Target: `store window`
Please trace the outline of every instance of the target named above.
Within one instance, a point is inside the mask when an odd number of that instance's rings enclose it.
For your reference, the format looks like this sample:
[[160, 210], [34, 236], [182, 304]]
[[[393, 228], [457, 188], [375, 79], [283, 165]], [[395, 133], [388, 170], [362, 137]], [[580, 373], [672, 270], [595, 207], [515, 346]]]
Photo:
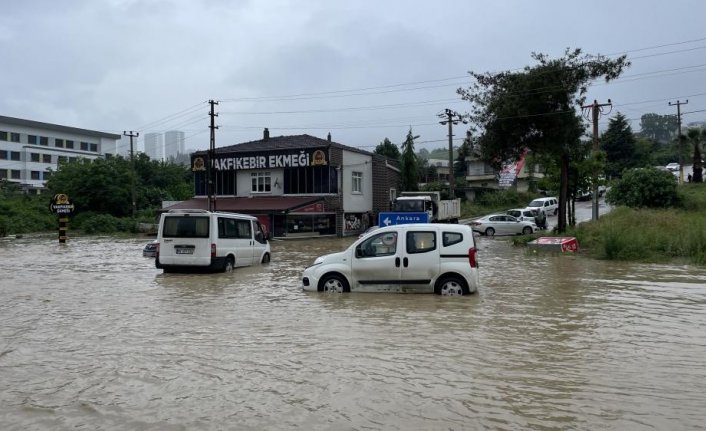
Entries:
[[356, 171], [352, 172], [352, 192], [355, 193], [362, 193], [362, 182], [363, 174], [364, 173]]
[[[331, 235], [335, 234], [335, 214], [311, 214], [293, 215], [291, 214], [286, 217], [286, 231], [285, 235], [291, 235], [295, 236], [299, 234], [304, 236], [327, 235]], [[275, 224], [275, 228], [277, 229], [277, 224]], [[279, 232], [275, 232], [276, 236]]]
[[256, 193], [271, 193], [271, 172], [252, 172], [251, 175], [251, 192]]

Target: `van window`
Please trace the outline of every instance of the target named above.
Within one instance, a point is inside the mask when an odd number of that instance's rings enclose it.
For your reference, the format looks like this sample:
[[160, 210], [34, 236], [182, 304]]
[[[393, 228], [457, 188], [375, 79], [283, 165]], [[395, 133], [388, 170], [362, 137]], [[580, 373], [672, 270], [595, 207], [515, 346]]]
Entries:
[[218, 232], [219, 238], [227, 238], [248, 239], [252, 239], [251, 228], [251, 220], [243, 220], [219, 217], [218, 220]]
[[442, 235], [442, 243], [444, 247], [450, 246], [459, 243], [463, 241], [463, 234], [455, 232], [444, 232]]
[[429, 232], [411, 231], [406, 233], [406, 249], [409, 254], [430, 252], [429, 251], [436, 249], [436, 236], [435, 232]]
[[164, 221], [162, 236], [169, 238], [209, 238], [209, 217], [202, 217], [186, 216], [184, 217], [166, 217]]
[[375, 235], [360, 244], [357, 248], [356, 257], [363, 257], [361, 258], [384, 256], [396, 254], [397, 238], [397, 232], [386, 232], [386, 233]]

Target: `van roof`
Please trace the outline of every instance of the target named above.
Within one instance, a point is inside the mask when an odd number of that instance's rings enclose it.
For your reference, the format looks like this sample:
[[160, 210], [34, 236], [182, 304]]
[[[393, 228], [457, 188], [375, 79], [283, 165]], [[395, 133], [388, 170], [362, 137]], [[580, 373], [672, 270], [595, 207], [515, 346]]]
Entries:
[[212, 212], [207, 210], [201, 209], [171, 209], [164, 215], [169, 216], [174, 216], [192, 214], [215, 215], [220, 216], [239, 217], [237, 218], [258, 219], [251, 215], [247, 214], [227, 212]]

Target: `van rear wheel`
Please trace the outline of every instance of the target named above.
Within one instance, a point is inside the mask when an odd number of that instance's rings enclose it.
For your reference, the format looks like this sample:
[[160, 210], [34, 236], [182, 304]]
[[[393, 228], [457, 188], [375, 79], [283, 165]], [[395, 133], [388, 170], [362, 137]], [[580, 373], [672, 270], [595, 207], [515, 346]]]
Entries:
[[438, 281], [435, 289], [435, 293], [442, 296], [461, 296], [470, 294], [465, 287], [465, 283], [458, 277], [452, 276], [446, 276]]
[[226, 258], [223, 269], [223, 272], [232, 272], [234, 268], [234, 261], [233, 257], [230, 256]]
[[490, 227], [486, 229], [485, 234], [487, 236], [494, 236], [496, 230]]

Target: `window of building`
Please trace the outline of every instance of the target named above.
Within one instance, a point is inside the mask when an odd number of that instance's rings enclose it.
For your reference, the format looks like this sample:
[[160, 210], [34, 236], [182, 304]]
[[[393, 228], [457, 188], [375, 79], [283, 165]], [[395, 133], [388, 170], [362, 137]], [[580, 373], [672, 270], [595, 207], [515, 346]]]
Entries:
[[256, 193], [271, 193], [271, 172], [252, 172], [251, 175], [251, 192]]
[[8, 132], [4, 131], [0, 131], [0, 140], [5, 141], [9, 140], [8, 139]]
[[390, 202], [394, 202], [396, 200], [397, 196], [397, 190], [394, 188], [390, 188], [389, 191], [389, 198]]
[[10, 140], [11, 142], [15, 142], [19, 143], [20, 141], [20, 134], [18, 133], [11, 133], [10, 136]]
[[51, 155], [49, 154], [43, 154], [42, 157], [42, 162], [45, 163], [51, 163]]
[[51, 171], [44, 171], [44, 179], [45, 181], [49, 179], [51, 177], [52, 173]]
[[315, 166], [313, 167], [289, 168], [284, 169], [284, 194], [310, 194], [317, 193], [326, 194], [338, 192], [338, 179], [336, 167], [326, 166]]
[[20, 152], [12, 151], [10, 153], [10, 160], [16, 161], [20, 161], [21, 159], [21, 154]]
[[355, 193], [362, 193], [362, 182], [363, 174], [364, 173], [356, 171], [352, 172], [352, 192]]
[[31, 171], [31, 179], [34, 180], [40, 180], [40, 171]]
[[74, 157], [69, 157], [69, 161], [70, 163], [74, 163], [78, 161], [78, 158]]
[[8, 171], [5, 169], [0, 169], [0, 179], [7, 179], [8, 177]]
[[82, 142], [84, 141], [80, 142], [80, 150], [84, 151], [88, 151], [89, 149], [89, 143], [87, 142]]
[[40, 154], [38, 153], [32, 153], [31, 152], [30, 157], [31, 162], [40, 162]]
[[60, 163], [64, 163], [68, 161], [68, 158], [65, 156], [58, 156], [57, 158], [57, 162]]
[[74, 149], [74, 141], [72, 140], [66, 140], [65, 145], [66, 143], [65, 147], [68, 149]]
[[36, 145], [38, 141], [36, 135], [28, 135], [28, 144], [32, 144]]
[[63, 148], [64, 146], [64, 141], [63, 139], [55, 138], [55, 147]]
[[93, 152], [98, 152], [98, 148], [97, 144], [93, 143], [91, 143], [90, 146], [90, 151]]
[[21, 171], [19, 170], [11, 170], [11, 179], [17, 179], [17, 180], [21, 179]]
[[40, 135], [39, 140], [40, 145], [48, 146], [48, 137], [41, 136]]
[[8, 158], [8, 151], [6, 150], [0, 150], [0, 160], [7, 160]]

